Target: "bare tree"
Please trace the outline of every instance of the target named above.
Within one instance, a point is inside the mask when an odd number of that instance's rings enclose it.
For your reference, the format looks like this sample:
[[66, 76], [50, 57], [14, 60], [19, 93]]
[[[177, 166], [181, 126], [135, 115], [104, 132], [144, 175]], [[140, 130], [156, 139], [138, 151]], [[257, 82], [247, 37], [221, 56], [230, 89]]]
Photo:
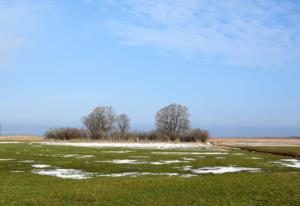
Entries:
[[116, 117], [115, 112], [112, 107], [106, 106], [102, 107], [97, 107], [87, 116], [83, 117], [83, 123], [85, 126], [89, 131], [92, 137], [92, 138], [107, 137], [109, 132], [111, 132], [113, 128], [113, 125], [115, 121]]
[[120, 114], [122, 115], [118, 115], [117, 118], [117, 125], [119, 132], [123, 135], [124, 135], [129, 131], [130, 125], [130, 121], [129, 117], [125, 114]]
[[190, 129], [190, 125], [188, 109], [187, 107], [177, 104], [171, 104], [166, 107], [165, 107], [158, 111], [155, 118], [157, 130], [161, 132], [170, 136], [183, 134], [189, 130]]

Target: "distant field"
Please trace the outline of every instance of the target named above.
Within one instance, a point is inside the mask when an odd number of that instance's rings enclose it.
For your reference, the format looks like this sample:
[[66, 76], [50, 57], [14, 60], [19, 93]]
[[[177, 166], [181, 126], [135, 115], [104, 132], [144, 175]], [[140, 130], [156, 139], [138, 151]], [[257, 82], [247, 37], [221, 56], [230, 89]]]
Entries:
[[284, 155], [293, 157], [300, 158], [300, 147], [242, 147], [240, 148], [245, 150], [252, 151], [267, 153], [270, 153], [280, 155]]
[[213, 138], [209, 141], [216, 145], [225, 146], [295, 146], [300, 147], [300, 139], [279, 138], [278, 138]]
[[41, 136], [0, 136], [0, 141], [7, 141], [5, 140], [14, 141], [42, 141], [44, 138]]
[[176, 206], [195, 205], [234, 205], [238, 206], [269, 205], [300, 205], [300, 173], [299, 160], [284, 156], [254, 152], [250, 152], [237, 149], [225, 149], [214, 147], [203, 147], [188, 149], [166, 149], [108, 148], [45, 145], [38, 143], [0, 143], [0, 205], [8, 206], [13, 205], [21, 206], [26, 205], [60, 206], [133, 205], [152, 205]]

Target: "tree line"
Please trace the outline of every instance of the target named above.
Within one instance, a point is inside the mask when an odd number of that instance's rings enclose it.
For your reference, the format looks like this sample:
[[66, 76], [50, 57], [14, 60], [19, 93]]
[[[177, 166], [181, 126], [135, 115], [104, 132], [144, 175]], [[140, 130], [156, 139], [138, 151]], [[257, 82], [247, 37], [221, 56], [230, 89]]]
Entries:
[[90, 139], [97, 140], [126, 141], [130, 140], [135, 141], [174, 141], [195, 142], [199, 141], [206, 142], [209, 137], [209, 133], [205, 130], [202, 130], [198, 128], [194, 129], [191, 128], [189, 117], [189, 112], [187, 107], [179, 104], [171, 104], [157, 111], [155, 118], [155, 130], [148, 132], [130, 132], [130, 119], [127, 114], [121, 114], [117, 115], [114, 109], [109, 106], [99, 106], [92, 110], [92, 112], [82, 118], [82, 121], [84, 128], [57, 128], [48, 130], [45, 134], [46, 137], [50, 139], [60, 139], [64, 140], [77, 139]]

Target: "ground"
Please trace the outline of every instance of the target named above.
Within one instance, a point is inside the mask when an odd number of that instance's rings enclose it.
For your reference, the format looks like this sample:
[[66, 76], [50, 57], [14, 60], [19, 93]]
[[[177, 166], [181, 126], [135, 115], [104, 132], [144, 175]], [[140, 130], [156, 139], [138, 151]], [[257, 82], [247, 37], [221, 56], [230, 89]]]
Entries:
[[[154, 146], [148, 148], [122, 147], [84, 147], [46, 144], [42, 142], [9, 142], [5, 141], [0, 142], [0, 205], [17, 205], [74, 206], [123, 205], [176, 205], [180, 206], [193, 205], [300, 205], [300, 170], [299, 165], [300, 161], [293, 157], [257, 152], [252, 152], [229, 147], [203, 146], [189, 148], [171, 147], [160, 149]], [[300, 152], [300, 147], [280, 147], [286, 151]]]

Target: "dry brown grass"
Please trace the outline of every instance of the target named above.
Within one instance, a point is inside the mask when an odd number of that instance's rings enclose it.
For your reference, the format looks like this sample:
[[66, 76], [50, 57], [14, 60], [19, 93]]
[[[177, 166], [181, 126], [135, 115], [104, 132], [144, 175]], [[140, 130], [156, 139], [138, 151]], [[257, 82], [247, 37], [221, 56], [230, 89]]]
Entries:
[[0, 136], [0, 141], [5, 141], [3, 140], [8, 141], [41, 141], [45, 138], [41, 136]]
[[250, 144], [252, 143], [257, 144], [261, 144], [280, 145], [291, 145], [300, 146], [300, 139], [296, 139], [280, 138], [213, 138], [208, 142], [210, 142], [217, 145], [228, 145], [245, 144], [249, 143]]

